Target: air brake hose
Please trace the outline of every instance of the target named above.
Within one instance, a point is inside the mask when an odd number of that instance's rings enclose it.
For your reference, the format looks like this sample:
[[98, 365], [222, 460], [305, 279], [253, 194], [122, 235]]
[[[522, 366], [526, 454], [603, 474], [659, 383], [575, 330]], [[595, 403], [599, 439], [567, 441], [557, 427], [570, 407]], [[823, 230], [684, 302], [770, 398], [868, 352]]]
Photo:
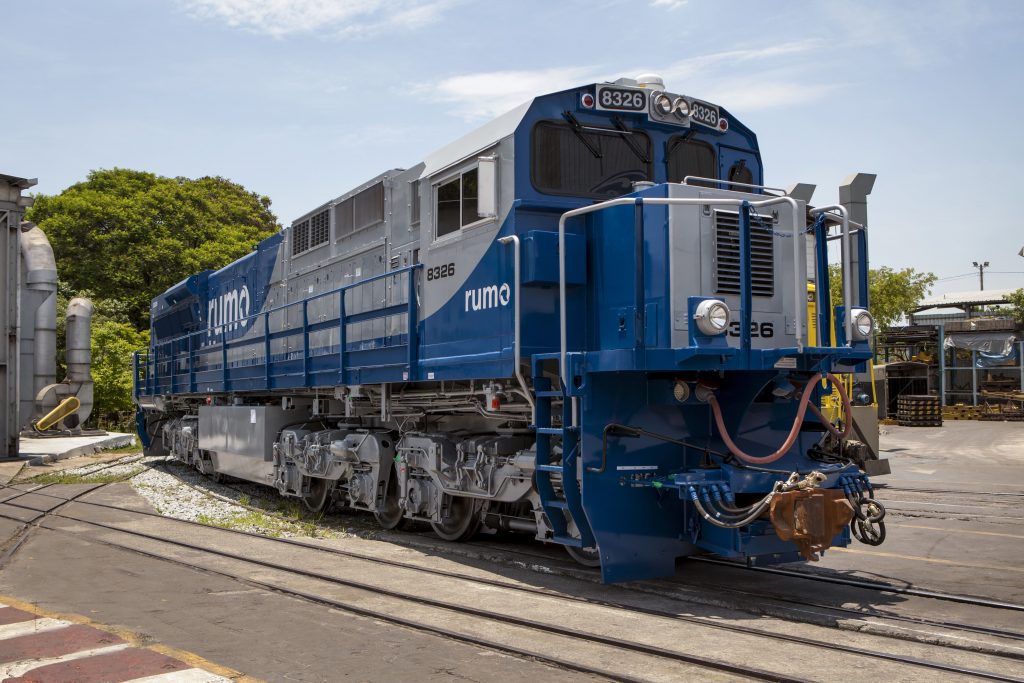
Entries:
[[[707, 399], [712, 409], [715, 421], [722, 438], [731, 453], [738, 458], [750, 464], [766, 464], [775, 462], [786, 454], [796, 439], [803, 422], [810, 398], [813, 392], [805, 390], [800, 399], [798, 411], [792, 427], [786, 440], [779, 449], [767, 456], [752, 456], [742, 451], [733, 441], [726, 429], [719, 404], [714, 394], [710, 394]], [[807, 387], [811, 387], [817, 382], [821, 380], [821, 374], [817, 372], [808, 382]]]
[[810, 400], [814, 385], [821, 380], [821, 373], [817, 373], [805, 385], [800, 397], [800, 405], [790, 433], [776, 452], [767, 456], [753, 456], [742, 452], [729, 435], [722, 417], [722, 410], [714, 393], [707, 398], [715, 415], [715, 423], [731, 454], [743, 461], [755, 465], [764, 465], [774, 462], [786, 454], [797, 438], [809, 407], [830, 432], [841, 438], [845, 438], [850, 432], [852, 409], [850, 403], [850, 397], [839, 378], [829, 372], [825, 375], [836, 387], [843, 402], [843, 409], [846, 413], [847, 419], [842, 432], [828, 422], [815, 405], [811, 404]]
[[742, 451], [732, 440], [725, 426], [717, 399], [713, 393], [709, 395], [708, 400], [713, 412], [716, 424], [723, 439], [732, 454], [738, 458], [750, 464], [768, 464], [776, 461], [786, 454], [796, 439], [804, 420], [806, 412], [809, 407], [830, 430], [836, 435], [843, 439], [849, 433], [851, 421], [849, 417], [851, 413], [851, 406], [848, 395], [837, 377], [831, 373], [827, 373], [827, 377], [832, 381], [839, 391], [847, 417], [846, 424], [842, 433], [829, 423], [815, 406], [810, 403], [810, 398], [813, 393], [810, 389], [823, 378], [821, 373], [816, 373], [806, 384], [801, 396], [798, 411], [792, 427], [786, 440], [780, 448], [773, 453], [766, 456], [752, 456]]

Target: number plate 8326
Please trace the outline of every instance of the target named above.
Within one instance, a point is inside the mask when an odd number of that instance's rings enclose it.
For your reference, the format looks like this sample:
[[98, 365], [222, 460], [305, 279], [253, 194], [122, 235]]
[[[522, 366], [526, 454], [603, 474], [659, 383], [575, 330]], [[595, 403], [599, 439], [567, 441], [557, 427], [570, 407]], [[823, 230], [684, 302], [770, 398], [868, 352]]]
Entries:
[[647, 91], [636, 90], [616, 87], [598, 86], [596, 97], [597, 109], [602, 110], [629, 111], [647, 111]]

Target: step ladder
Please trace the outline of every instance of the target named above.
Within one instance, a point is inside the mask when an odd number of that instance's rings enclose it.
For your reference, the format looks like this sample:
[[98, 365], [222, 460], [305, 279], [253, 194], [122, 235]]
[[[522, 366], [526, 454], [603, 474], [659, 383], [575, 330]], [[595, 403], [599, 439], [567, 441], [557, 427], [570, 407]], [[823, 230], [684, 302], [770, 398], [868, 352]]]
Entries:
[[[560, 382], [558, 389], [552, 389], [550, 379], [543, 376], [542, 365], [544, 360], [560, 360], [560, 354], [534, 354], [531, 359], [532, 377], [535, 395], [535, 423], [532, 427], [536, 434], [536, 486], [542, 505], [554, 532], [553, 541], [563, 545], [580, 548], [596, 547], [596, 542], [582, 507], [582, 496], [577, 475], [577, 465], [580, 453], [580, 428], [572, 426], [572, 404]], [[552, 421], [553, 401], [560, 398], [562, 402], [562, 426], [554, 427]], [[561, 463], [552, 463], [553, 447], [560, 444], [562, 451]], [[556, 491], [552, 478], [553, 474], [560, 474], [562, 493]], [[574, 523], [580, 537], [572, 536], [569, 529], [570, 522]]]

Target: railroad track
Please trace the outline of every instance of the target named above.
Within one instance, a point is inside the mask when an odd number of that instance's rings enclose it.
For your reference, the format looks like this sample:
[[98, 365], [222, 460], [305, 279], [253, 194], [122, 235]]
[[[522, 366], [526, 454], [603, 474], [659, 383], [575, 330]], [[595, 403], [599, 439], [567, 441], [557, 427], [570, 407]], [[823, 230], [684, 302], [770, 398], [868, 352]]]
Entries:
[[[733, 587], [715, 586], [715, 591], [763, 602], [767, 600], [789, 604], [802, 611], [812, 607], [837, 616], [845, 615], [859, 619], [872, 618], [938, 628], [1020, 641], [1024, 640], [1024, 633], [986, 626], [903, 614], [877, 609], [852, 608], [839, 605], [813, 601], [804, 596], [797, 598], [776, 593], [747, 591]], [[710, 558], [689, 558], [693, 561], [717, 564], [739, 570], [764, 571], [804, 580], [838, 583], [879, 592], [899, 593], [949, 602], [1022, 611], [1024, 606], [981, 598], [898, 586], [884, 583], [820, 576], [811, 572], [773, 568], [748, 567], [734, 563]], [[563, 559], [558, 552], [545, 553], [540, 549], [527, 546], [514, 548], [489, 546], [485, 543], [473, 542], [471, 546], [515, 554], [515, 558], [532, 557], [543, 561], [547, 564], [555, 563], [567, 566], [575, 573], [596, 574]], [[279, 515], [264, 507], [248, 505], [179, 479], [180, 483], [201, 494], [291, 523], [296, 520]], [[89, 472], [94, 473], [140, 459], [114, 461]], [[148, 466], [156, 466], [172, 476], [176, 476], [167, 465], [169, 461], [158, 461]], [[252, 494], [222, 481], [216, 484], [246, 496]], [[676, 577], [675, 583], [702, 589], [708, 588], [696, 583], [686, 583], [684, 577]], [[86, 504], [98, 507], [118, 508], [98, 503], [81, 501]], [[431, 532], [403, 534], [395, 534], [433, 537]], [[284, 542], [310, 547], [302, 542], [283, 539]], [[162, 518], [159, 514], [132, 511], [139, 514]], [[974, 644], [965, 644], [965, 650], [974, 651]], [[247, 535], [254, 535], [240, 530], [224, 529]], [[195, 522], [187, 522], [201, 526], [209, 526]]]
[[[453, 580], [542, 597], [547, 599], [684, 622], [696, 627], [732, 632], [735, 637], [766, 639], [862, 658], [878, 659], [897, 664], [994, 680], [1021, 680], [1014, 677], [959, 665], [915, 658], [900, 654], [860, 648], [719, 622], [706, 618], [684, 616], [665, 611], [563, 594], [501, 581], [438, 570], [339, 549], [331, 549], [291, 539], [276, 539], [231, 529], [224, 529], [83, 500], [75, 500], [74, 504], [115, 510], [181, 524], [258, 539], [260, 543], [284, 544], [318, 553], [327, 553], [374, 564], [443, 577], [448, 582]], [[783, 674], [740, 666], [646, 644], [590, 633], [538, 621], [386, 588], [347, 578], [329, 575], [181, 541], [59, 512], [56, 517], [94, 526], [108, 531], [208, 554], [297, 576], [386, 596], [394, 599], [530, 629], [663, 659], [764, 680], [800, 680], [797, 674]], [[608, 671], [580, 667], [561, 658], [552, 658], [535, 651], [511, 650], [506, 646], [497, 649], [590, 673], [626, 680], [630, 679]], [[353, 605], [283, 588], [278, 584], [255, 582], [265, 587], [343, 609]], [[143, 553], [156, 558], [181, 563], [181, 559], [145, 551], [118, 543], [111, 543], [118, 547]], [[350, 611], [416, 628], [407, 618], [397, 621], [377, 613], [365, 614], [365, 609]], [[217, 571], [231, 578], [252, 582], [249, 577], [236, 573]], [[435, 626], [425, 630], [466, 640], [458, 635], [438, 632]], [[479, 638], [468, 642], [489, 647], [495, 644], [481, 642]]]
[[947, 489], [938, 488], [934, 489], [907, 487], [896, 485], [883, 485], [875, 484], [876, 491], [882, 492], [896, 491], [929, 494], [943, 494], [962, 495], [984, 497], [1015, 497], [1019, 498], [1024, 497], [1024, 492], [990, 491]]
[[818, 573], [769, 567], [748, 566], [714, 558], [694, 557], [689, 560], [733, 568], [740, 570], [771, 574], [812, 581], [842, 585], [871, 590], [882, 593], [909, 595], [943, 601], [1020, 612], [1024, 612], [1024, 605], [974, 596], [954, 594], [886, 583], [843, 577], [829, 576]]
[[[717, 593], [724, 593], [762, 603], [766, 600], [792, 605], [795, 610], [805, 611], [809, 608], [819, 609], [825, 615], [847, 616], [861, 620], [872, 618], [1002, 638], [1017, 641], [1024, 641], [1024, 632], [1000, 628], [898, 613], [876, 608], [856, 608], [816, 601], [808, 597], [797, 598], [775, 592], [760, 591], [756, 592], [729, 586], [715, 585], [710, 588]], [[549, 555], [470, 541], [472, 546], [505, 553], [514, 553], [516, 557], [528, 557], [545, 561], [546, 565], [557, 564], [578, 573], [591, 574], [595, 580], [599, 577], [597, 570], [590, 570], [569, 562], [564, 562], [554, 553]], [[685, 572], [670, 579], [662, 580], [668, 584], [653, 582], [652, 590], [672, 588], [679, 586], [707, 591], [710, 586], [687, 580]], [[976, 598], [972, 596], [959, 596], [932, 591], [928, 598], [961, 603], [976, 600], [976, 606], [989, 607], [984, 598]], [[793, 571], [790, 576], [800, 579], [814, 579], [814, 575], [807, 572]], [[723, 565], [738, 569], [758, 569], [723, 561]], [[1024, 606], [1011, 603], [999, 603], [1019, 612]], [[714, 562], [711, 558], [691, 557], [687, 561], [699, 562], [705, 559]], [[879, 586], [886, 585], [869, 582], [871, 590], [880, 590]]]
[[[813, 601], [803, 597], [795, 598], [775, 593], [746, 591], [732, 587], [715, 586], [715, 590], [760, 601], [767, 599], [793, 605], [803, 610], [809, 607], [858, 618], [876, 618], [996, 637], [1019, 641], [1024, 640], [1024, 633], [986, 626], [896, 613], [875, 608], [869, 610]], [[885, 593], [902, 594], [948, 602], [991, 608], [1024, 611], [1024, 605], [992, 600], [974, 596], [958, 595], [885, 583], [820, 575], [809, 571], [789, 570], [772, 567], [751, 567], [713, 558], [693, 557], [690, 561], [713, 564], [743, 571], [766, 572], [798, 579], [838, 584]], [[471, 546], [515, 554], [515, 558], [532, 557], [549, 564], [553, 562], [568, 566], [576, 573], [593, 573], [565, 560], [556, 552], [546, 554], [535, 548], [514, 548], [489, 546], [485, 543], [473, 542]], [[178, 478], [179, 483], [201, 494], [291, 523], [297, 520], [278, 515], [264, 507], [249, 505]], [[143, 456], [129, 456], [101, 465], [83, 473], [87, 475], [141, 460]], [[146, 466], [156, 467], [177, 478], [169, 466], [170, 460], [160, 460]], [[252, 492], [243, 490], [222, 481], [216, 484], [236, 492], [241, 496], [251, 496]], [[675, 582], [702, 589], [707, 587], [694, 583], [686, 583], [677, 576]], [[411, 532], [411, 535], [433, 537], [430, 532]], [[98, 503], [81, 501], [88, 505], [121, 509]], [[131, 511], [135, 513], [164, 518], [159, 514]], [[282, 539], [282, 541], [310, 547], [302, 542]], [[259, 535], [238, 530], [223, 529], [247, 535]], [[185, 520], [177, 520], [205, 527], [209, 525]]]

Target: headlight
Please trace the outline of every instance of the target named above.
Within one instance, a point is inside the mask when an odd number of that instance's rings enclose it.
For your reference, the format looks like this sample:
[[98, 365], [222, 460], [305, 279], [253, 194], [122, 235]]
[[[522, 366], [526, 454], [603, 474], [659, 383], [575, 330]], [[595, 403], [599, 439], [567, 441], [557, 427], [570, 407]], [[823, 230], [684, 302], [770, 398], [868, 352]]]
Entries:
[[652, 100], [654, 107], [659, 114], [666, 116], [670, 114], [672, 110], [672, 101], [670, 97], [664, 93], [658, 93], [653, 96]]
[[853, 340], [862, 341], [869, 339], [874, 329], [874, 322], [872, 316], [866, 309], [855, 308], [850, 310], [849, 316], [851, 321]]
[[694, 313], [694, 319], [699, 330], [706, 335], [718, 335], [725, 332], [730, 322], [730, 311], [727, 305], [722, 301], [713, 299], [706, 299], [698, 304]]
[[679, 117], [685, 118], [689, 116], [689, 103], [682, 97], [677, 97], [672, 104], [672, 109]]

